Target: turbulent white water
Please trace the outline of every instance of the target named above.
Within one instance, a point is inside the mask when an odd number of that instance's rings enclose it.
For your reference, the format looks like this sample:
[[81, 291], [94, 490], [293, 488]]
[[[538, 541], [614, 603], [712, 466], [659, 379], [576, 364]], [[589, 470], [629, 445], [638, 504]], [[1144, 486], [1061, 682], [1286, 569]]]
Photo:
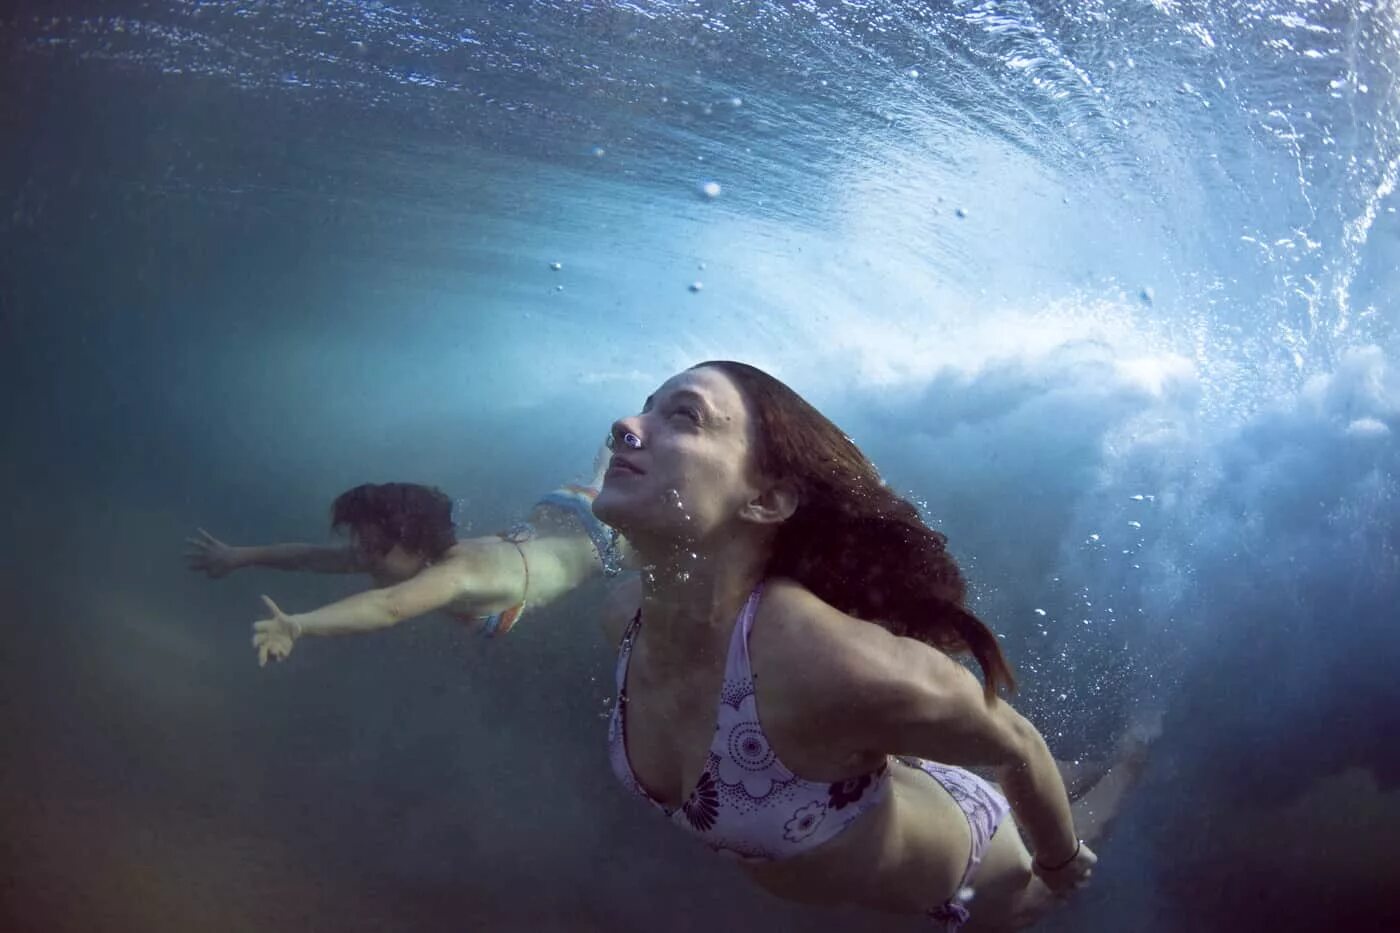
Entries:
[[[317, 288], [254, 308], [221, 294], [181, 297], [166, 329], [122, 330], [100, 363], [175, 343], [199, 374], [153, 376], [143, 418], [185, 428], [226, 460], [320, 496], [356, 470], [425, 470], [477, 512], [585, 465], [592, 440], [673, 371], [704, 358], [740, 358], [773, 370], [834, 416], [947, 533], [976, 585], [979, 609], [1004, 635], [1025, 680], [1024, 702], [1066, 755], [1101, 749], [1134, 710], [1165, 707], [1178, 755], [1119, 852], [1139, 877], [1169, 877], [1179, 840], [1153, 822], [1200, 787], [1226, 787], [1222, 760], [1243, 768], [1251, 742], [1278, 744], [1299, 782], [1353, 767], [1384, 775], [1388, 765], [1343, 713], [1361, 696], [1377, 729], [1391, 689], [1373, 667], [1396, 644], [1387, 607], [1399, 593], [1400, 223], [1400, 7], [1392, 2], [590, 2], [443, 4], [137, 1], [0, 20], [17, 87], [52, 94], [20, 120], [33, 146], [13, 149], [16, 183], [0, 231], [20, 242], [66, 243], [100, 222], [138, 258], [87, 265], [116, 280], [182, 282], [184, 266], [284, 234], [296, 260], [238, 269], [249, 282], [303, 278]], [[1170, 929], [1171, 881], [1080, 919], [1136, 918], [1131, 928]], [[1291, 745], [1302, 719], [1337, 738], [1310, 758]], [[1284, 871], [1237, 839], [1230, 864]], [[261, 441], [291, 433], [302, 442], [293, 462]]]

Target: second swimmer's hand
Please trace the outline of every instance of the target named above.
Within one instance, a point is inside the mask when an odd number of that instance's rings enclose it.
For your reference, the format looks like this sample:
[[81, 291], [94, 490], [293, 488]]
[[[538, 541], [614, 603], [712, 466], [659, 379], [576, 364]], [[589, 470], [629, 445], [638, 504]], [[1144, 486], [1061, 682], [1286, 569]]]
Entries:
[[300, 627], [292, 618], [288, 616], [267, 596], [263, 594], [262, 599], [272, 614], [272, 618], [255, 622], [253, 626], [254, 632], [252, 643], [258, 654], [259, 666], [265, 666], [268, 659], [283, 660], [290, 654], [296, 639], [301, 633]]
[[1084, 886], [1092, 875], [1094, 867], [1098, 860], [1096, 855], [1088, 846], [1080, 843], [1077, 854], [1067, 863], [1048, 869], [1043, 866], [1037, 858], [1033, 863], [1033, 873], [1055, 894], [1061, 896], [1067, 895]]
[[225, 544], [201, 527], [197, 537], [186, 538], [187, 548], [185, 554], [187, 564], [191, 570], [203, 571], [211, 578], [218, 579], [238, 568], [238, 564], [235, 549]]

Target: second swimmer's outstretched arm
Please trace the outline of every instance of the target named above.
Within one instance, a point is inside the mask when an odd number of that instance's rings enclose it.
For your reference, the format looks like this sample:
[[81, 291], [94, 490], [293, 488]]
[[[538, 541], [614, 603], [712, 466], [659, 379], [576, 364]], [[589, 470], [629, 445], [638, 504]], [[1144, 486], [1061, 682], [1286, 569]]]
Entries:
[[262, 665], [270, 658], [285, 658], [296, 639], [304, 635], [339, 635], [376, 631], [465, 600], [490, 606], [519, 593], [520, 579], [519, 554], [512, 545], [499, 539], [479, 539], [461, 543], [447, 560], [426, 569], [405, 582], [385, 588], [366, 591], [306, 613], [284, 614], [269, 597], [262, 597], [273, 617], [255, 623], [253, 641]]
[[366, 569], [353, 548], [346, 546], [326, 546], [297, 543], [289, 543], [258, 546], [231, 546], [218, 539], [201, 527], [197, 537], [187, 538], [186, 561], [191, 570], [202, 571], [212, 578], [220, 578], [237, 569], [256, 566], [293, 571], [305, 571], [323, 573], [356, 573]]

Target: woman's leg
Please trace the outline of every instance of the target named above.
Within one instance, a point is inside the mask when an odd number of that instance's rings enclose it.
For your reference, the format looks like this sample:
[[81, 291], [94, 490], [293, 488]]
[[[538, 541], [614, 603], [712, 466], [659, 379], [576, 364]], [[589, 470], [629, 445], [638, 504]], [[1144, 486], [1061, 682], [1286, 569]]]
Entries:
[[1103, 772], [1097, 781], [1077, 796], [1071, 795], [1075, 825], [1080, 838], [1091, 845], [1101, 838], [1109, 825], [1117, 815], [1128, 792], [1134, 787], [1144, 771], [1151, 744], [1161, 733], [1161, 713], [1154, 711], [1139, 716], [1129, 727], [1119, 741], [1111, 763]]
[[1105, 776], [1112, 767], [1112, 759], [1086, 761], [1082, 760], [1068, 761], [1056, 759], [1055, 763], [1059, 771], [1068, 796], [1072, 803], [1079, 799]]
[[1105, 759], [1067, 761], [1056, 759], [1056, 763], [1071, 803], [1077, 802], [1094, 787], [1109, 776], [1111, 772], [1123, 765], [1130, 767], [1142, 765], [1149, 747], [1161, 732], [1161, 712], [1154, 711], [1138, 715], [1120, 738], [1114, 751]]
[[[994, 834], [971, 885], [973, 897], [967, 905], [972, 917], [964, 933], [988, 933], [992, 931], [1021, 929], [1032, 924], [1059, 902], [1031, 870], [1032, 860], [1012, 815], [1008, 815]], [[1150, 745], [1161, 732], [1161, 714], [1156, 712], [1142, 715], [1126, 730], [1109, 762], [1074, 765], [1064, 779], [1071, 795], [1076, 831], [1085, 842], [1093, 845], [1117, 814], [1128, 791], [1136, 784], [1144, 769]]]

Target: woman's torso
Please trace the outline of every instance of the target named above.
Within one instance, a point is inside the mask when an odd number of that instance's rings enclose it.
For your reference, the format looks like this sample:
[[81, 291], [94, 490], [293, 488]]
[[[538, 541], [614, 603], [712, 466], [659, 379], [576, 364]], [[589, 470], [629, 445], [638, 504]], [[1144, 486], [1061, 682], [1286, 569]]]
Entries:
[[[755, 705], [764, 735], [780, 763], [801, 781], [833, 784], [877, 773], [890, 784], [876, 800], [833, 837], [800, 853], [770, 861], [741, 863], [755, 882], [781, 897], [812, 903], [854, 902], [891, 910], [917, 909], [952, 894], [967, 862], [969, 835], [966, 819], [946, 791], [915, 769], [889, 764], [888, 755], [837, 748], [801, 703], [793, 680], [804, 675], [786, 661], [788, 640], [802, 635], [777, 613], [765, 611], [795, 583], [775, 580], [758, 608], [747, 642]], [[661, 670], [648, 652], [644, 624], [635, 630], [626, 667], [625, 764], [644, 794], [670, 811], [688, 802], [712, 758], [727, 660], [723, 651], [682, 671]], [[635, 617], [640, 595], [615, 601], [608, 635], [620, 639], [628, 625], [617, 617], [630, 605]]]

